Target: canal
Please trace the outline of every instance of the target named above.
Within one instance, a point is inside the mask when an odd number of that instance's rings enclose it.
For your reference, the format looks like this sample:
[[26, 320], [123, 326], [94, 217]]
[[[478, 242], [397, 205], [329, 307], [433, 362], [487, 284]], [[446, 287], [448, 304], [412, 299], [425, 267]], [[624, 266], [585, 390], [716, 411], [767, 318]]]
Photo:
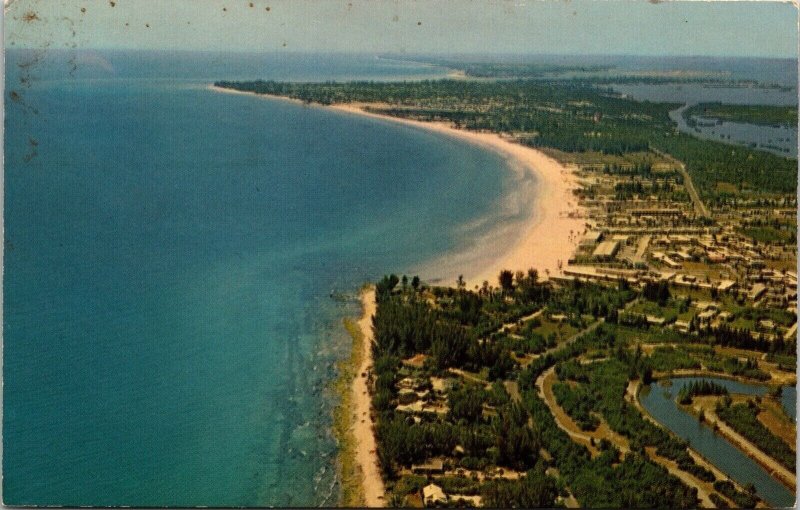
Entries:
[[[699, 422], [697, 418], [681, 410], [675, 402], [675, 397], [682, 387], [692, 381], [703, 379], [713, 381], [726, 387], [730, 393], [753, 395], [764, 395], [768, 391], [765, 386], [745, 383], [727, 379], [708, 377], [698, 378], [689, 377], [670, 379], [671, 385], [663, 386], [657, 383], [643, 388], [639, 396], [641, 404], [656, 420], [682, 438], [690, 442], [692, 447], [732, 479], [741, 484], [753, 483], [759, 496], [770, 505], [774, 507], [790, 507], [794, 505], [795, 494], [771, 476], [767, 471], [720, 435], [713, 432], [711, 428]], [[796, 413], [796, 394], [796, 387], [783, 387], [782, 401], [790, 416], [795, 417]]]

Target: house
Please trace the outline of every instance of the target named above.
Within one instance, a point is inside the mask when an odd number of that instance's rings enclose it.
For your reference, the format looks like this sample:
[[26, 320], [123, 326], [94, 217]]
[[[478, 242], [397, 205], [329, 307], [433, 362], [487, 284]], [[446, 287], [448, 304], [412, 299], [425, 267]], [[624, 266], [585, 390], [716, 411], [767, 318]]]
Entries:
[[674, 324], [674, 328], [679, 331], [686, 333], [689, 332], [690, 326], [690, 325], [689, 321], [683, 320], [676, 320]]
[[661, 262], [668, 266], [668, 267], [673, 269], [677, 269], [682, 267], [680, 263], [672, 259], [666, 254], [659, 251], [655, 251], [650, 254], [652, 258]]
[[420, 353], [410, 358], [405, 359], [402, 361], [403, 365], [415, 368], [423, 368], [425, 360], [428, 357], [424, 354]]
[[580, 246], [590, 246], [598, 243], [602, 238], [604, 233], [597, 231], [588, 231], [583, 237], [580, 242]]
[[422, 489], [423, 493], [423, 501], [426, 506], [434, 506], [438, 504], [447, 504], [447, 496], [440, 487], [434, 484], [429, 484]]
[[698, 309], [698, 311], [703, 312], [710, 310], [718, 310], [719, 306], [717, 302], [702, 301], [698, 301], [694, 303], [694, 307]]
[[750, 291], [749, 298], [754, 301], [760, 298], [767, 290], [765, 284], [756, 283], [758, 284], [754, 284]]
[[434, 459], [425, 463], [412, 465], [412, 472], [416, 474], [426, 474], [424, 475], [440, 474], [444, 471], [444, 467], [442, 459]]
[[759, 327], [763, 330], [770, 330], [774, 329], [776, 325], [775, 325], [774, 321], [767, 319], [763, 319], [758, 322]]
[[733, 318], [733, 314], [727, 311], [722, 311], [718, 316], [719, 320], [721, 321], [725, 321], [725, 322], [729, 321]]
[[705, 324], [710, 322], [715, 316], [717, 312], [713, 309], [709, 309], [705, 311], [698, 314], [697, 317], [701, 324]]

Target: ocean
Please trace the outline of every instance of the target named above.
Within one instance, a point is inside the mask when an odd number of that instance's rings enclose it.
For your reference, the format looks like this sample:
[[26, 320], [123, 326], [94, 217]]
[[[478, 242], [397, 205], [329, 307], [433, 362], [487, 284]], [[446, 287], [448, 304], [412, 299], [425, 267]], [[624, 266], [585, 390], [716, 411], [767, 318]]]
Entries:
[[340, 491], [335, 473], [336, 443], [330, 429], [336, 397], [327, 388], [336, 375], [335, 362], [349, 356], [350, 341], [341, 319], [359, 314], [356, 293], [362, 284], [390, 272], [407, 273], [447, 254], [466, 249], [465, 240], [493, 227], [480, 219], [489, 216], [495, 224], [516, 219], [495, 213], [517, 184], [501, 156], [447, 137], [392, 123], [272, 100], [217, 93], [205, 88], [216, 79], [272, 78], [281, 80], [410, 79], [442, 76], [442, 69], [380, 60], [370, 56], [168, 54], [131, 52], [87, 53], [13, 51], [8, 53], [6, 87], [3, 472], [3, 502], [13, 505], [251, 506], [256, 505], [335, 505]]

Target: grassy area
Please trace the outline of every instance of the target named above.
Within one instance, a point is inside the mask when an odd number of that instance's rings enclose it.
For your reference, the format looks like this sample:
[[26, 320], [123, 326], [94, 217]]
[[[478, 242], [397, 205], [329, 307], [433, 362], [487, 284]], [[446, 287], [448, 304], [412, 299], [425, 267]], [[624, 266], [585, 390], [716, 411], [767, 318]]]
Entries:
[[788, 416], [780, 401], [769, 398], [763, 398], [760, 405], [761, 409], [757, 416], [758, 420], [773, 434], [782, 440], [794, 451], [796, 451], [796, 425], [792, 419]]
[[363, 475], [358, 468], [356, 462], [356, 439], [351, 432], [352, 421], [351, 412], [353, 404], [351, 390], [354, 378], [365, 354], [363, 346], [363, 334], [355, 320], [345, 318], [342, 323], [352, 339], [351, 357], [341, 361], [337, 366], [339, 375], [334, 384], [334, 392], [340, 399], [339, 405], [334, 409], [333, 424], [334, 433], [339, 443], [339, 450], [337, 462], [341, 487], [340, 505], [347, 507], [363, 507], [365, 503], [362, 480]]
[[684, 115], [688, 120], [693, 116], [698, 116], [726, 121], [775, 126], [797, 126], [798, 118], [797, 107], [787, 106], [757, 105], [739, 105], [715, 103], [699, 103], [685, 110]]
[[794, 451], [783, 441], [772, 433], [757, 419], [760, 409], [754, 401], [747, 402], [749, 403], [729, 405], [718, 405], [716, 411], [719, 417], [740, 434], [752, 442], [760, 449], [791, 470], [795, 469], [796, 460]]
[[537, 327], [531, 328], [531, 332], [541, 335], [546, 338], [547, 338], [555, 334], [557, 341], [560, 341], [568, 338], [578, 332], [579, 330], [566, 322], [553, 321], [541, 316], [540, 321], [540, 325]]
[[641, 300], [629, 308], [630, 312], [664, 318], [669, 322], [674, 321], [681, 313], [678, 304], [672, 301], [666, 306], [663, 307], [654, 302], [646, 300]]
[[773, 226], [754, 226], [741, 228], [740, 232], [757, 242], [769, 244], [783, 243], [796, 240], [796, 225], [788, 225], [784, 228], [777, 228]]

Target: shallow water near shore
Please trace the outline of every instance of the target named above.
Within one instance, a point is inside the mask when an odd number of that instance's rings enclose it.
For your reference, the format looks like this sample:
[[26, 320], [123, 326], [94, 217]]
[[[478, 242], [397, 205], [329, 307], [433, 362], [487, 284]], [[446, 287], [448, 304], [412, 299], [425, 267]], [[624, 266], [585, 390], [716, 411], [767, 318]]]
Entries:
[[218, 67], [219, 57], [110, 54], [97, 70], [80, 68], [74, 77], [58, 54], [23, 70], [32, 74], [30, 86], [19, 88], [20, 60], [30, 56], [9, 53], [7, 89], [17, 91], [20, 101], [9, 102], [6, 124], [4, 337], [4, 499], [7, 504], [232, 506], [271, 505], [311, 506], [337, 503], [336, 444], [330, 430], [335, 397], [325, 390], [335, 375], [335, 362], [349, 355], [350, 342], [340, 320], [360, 313], [357, 301], [332, 299], [331, 294], [355, 294], [362, 283], [392, 271], [400, 273], [465, 246], [464, 228], [477, 235], [508, 219], [494, 212], [512, 189], [511, 174], [500, 156], [457, 140], [406, 127], [288, 103], [211, 92], [205, 86], [215, 79], [246, 76], [307, 79], [402, 78], [433, 74], [430, 68], [389, 67], [366, 57], [330, 61], [282, 62], [250, 58]]

